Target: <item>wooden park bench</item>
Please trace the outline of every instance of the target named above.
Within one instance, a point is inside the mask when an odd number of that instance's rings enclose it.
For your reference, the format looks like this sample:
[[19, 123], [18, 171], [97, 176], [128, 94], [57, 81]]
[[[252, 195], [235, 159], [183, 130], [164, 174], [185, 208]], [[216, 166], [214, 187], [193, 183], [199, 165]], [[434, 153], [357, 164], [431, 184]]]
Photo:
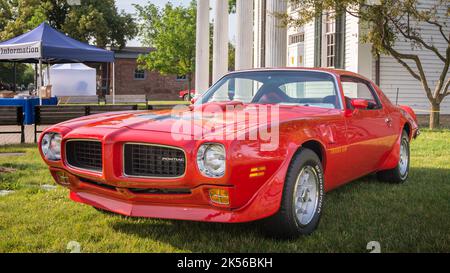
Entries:
[[116, 95], [115, 97], [115, 101], [113, 100], [113, 96], [111, 95], [107, 95], [105, 96], [105, 100], [106, 104], [126, 104], [130, 103], [135, 104], [144, 104], [148, 107], [148, 99], [147, 95], [143, 94], [144, 95]]
[[170, 110], [177, 106], [183, 106], [187, 107], [190, 105], [179, 104], [177, 105], [148, 105], [147, 109], [148, 108], [150, 110]]
[[0, 132], [0, 134], [21, 134], [21, 143], [25, 142], [24, 121], [23, 107], [21, 106], [0, 106], [0, 126], [20, 126], [20, 131], [12, 131]]
[[37, 134], [42, 132], [42, 130], [38, 130], [38, 126], [43, 125], [52, 125], [60, 123], [69, 120], [85, 116], [88, 114], [86, 106], [80, 106], [35, 106], [35, 113], [34, 136], [34, 141], [37, 142]]
[[97, 96], [69, 96], [65, 97], [58, 97], [58, 104], [100, 104], [100, 98]]
[[89, 106], [89, 115], [111, 112], [128, 111], [134, 111], [138, 110], [138, 105], [101, 105], [97, 106]]
[[38, 126], [43, 125], [52, 125], [56, 124], [73, 119], [90, 115], [104, 113], [108, 112], [125, 111], [133, 111], [138, 110], [138, 105], [76, 105], [74, 106], [35, 106], [35, 114], [34, 137], [34, 141], [37, 142], [37, 134], [43, 132], [38, 130]]

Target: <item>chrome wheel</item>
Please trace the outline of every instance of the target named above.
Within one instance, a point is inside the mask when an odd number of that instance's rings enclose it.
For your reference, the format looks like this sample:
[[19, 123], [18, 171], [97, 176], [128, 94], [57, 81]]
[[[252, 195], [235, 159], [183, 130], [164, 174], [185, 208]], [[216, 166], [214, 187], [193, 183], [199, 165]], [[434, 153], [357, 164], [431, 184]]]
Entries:
[[407, 173], [408, 171], [409, 161], [409, 155], [408, 142], [406, 139], [402, 139], [400, 150], [399, 168], [400, 174], [403, 178]]
[[295, 189], [294, 194], [294, 208], [298, 222], [303, 226], [308, 225], [312, 220], [316, 212], [318, 204], [319, 196], [319, 178], [317, 173], [315, 169], [311, 166], [304, 166], [300, 172], [296, 181]]

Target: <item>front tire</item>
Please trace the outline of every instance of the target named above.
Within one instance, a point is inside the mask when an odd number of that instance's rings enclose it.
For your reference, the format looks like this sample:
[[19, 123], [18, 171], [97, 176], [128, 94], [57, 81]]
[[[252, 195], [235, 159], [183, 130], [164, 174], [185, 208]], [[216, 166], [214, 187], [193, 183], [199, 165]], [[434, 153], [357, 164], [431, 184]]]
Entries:
[[317, 154], [310, 149], [303, 148], [294, 156], [287, 173], [280, 210], [275, 215], [268, 219], [267, 227], [270, 234], [282, 238], [294, 238], [303, 235], [310, 235], [317, 227], [321, 217], [324, 194], [324, 187], [323, 170], [321, 162]]
[[408, 178], [409, 174], [410, 162], [410, 140], [408, 135], [406, 131], [403, 131], [400, 146], [400, 153], [398, 165], [394, 168], [389, 170], [381, 171], [377, 173], [378, 180], [385, 182], [400, 184], [406, 182]]

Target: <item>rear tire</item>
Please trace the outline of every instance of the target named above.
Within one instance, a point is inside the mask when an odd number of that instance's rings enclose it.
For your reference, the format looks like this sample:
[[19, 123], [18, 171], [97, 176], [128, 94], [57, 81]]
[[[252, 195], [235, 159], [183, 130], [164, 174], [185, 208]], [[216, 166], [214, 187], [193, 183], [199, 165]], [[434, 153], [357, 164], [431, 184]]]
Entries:
[[377, 175], [378, 180], [385, 182], [400, 184], [406, 182], [408, 178], [409, 174], [410, 162], [410, 144], [409, 137], [406, 131], [403, 131], [402, 136], [400, 150], [400, 155], [398, 164], [395, 168], [388, 170], [378, 172]]
[[275, 215], [267, 219], [265, 227], [269, 235], [282, 238], [294, 238], [303, 235], [310, 235], [317, 227], [321, 218], [324, 194], [324, 187], [323, 170], [321, 162], [317, 154], [310, 149], [302, 148], [293, 158], [288, 170], [285, 182], [280, 209]]

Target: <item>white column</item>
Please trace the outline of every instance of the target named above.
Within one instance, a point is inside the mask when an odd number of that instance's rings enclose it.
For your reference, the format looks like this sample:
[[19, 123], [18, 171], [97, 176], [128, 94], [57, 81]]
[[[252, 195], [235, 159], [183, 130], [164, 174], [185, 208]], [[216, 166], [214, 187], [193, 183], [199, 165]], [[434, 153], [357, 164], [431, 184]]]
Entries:
[[[236, 70], [243, 70], [252, 68], [253, 32], [253, 1], [249, 0], [237, 0], [236, 4], [237, 26], [236, 63]], [[253, 86], [252, 82], [248, 80], [239, 80], [236, 82], [235, 95], [234, 100], [238, 101], [249, 102], [251, 101]]]
[[213, 51], [213, 84], [217, 81], [228, 72], [228, 46], [229, 38], [228, 23], [229, 19], [228, 11], [229, 7], [228, 0], [216, 0], [215, 16], [214, 21]]
[[263, 15], [262, 6], [262, 1], [264, 0], [254, 0], [254, 18], [253, 45], [253, 67], [256, 68], [260, 68], [261, 66], [261, 61], [262, 39], [262, 32], [264, 28], [263, 29], [262, 22], [262, 13]]
[[266, 53], [265, 64], [266, 67], [286, 67], [287, 51], [287, 28], [283, 24], [282, 20], [277, 16], [280, 14], [287, 13], [287, 0], [267, 0], [266, 31], [266, 38], [265, 49]]
[[248, 69], [252, 68], [252, 63], [253, 37], [253, 1], [249, 0], [237, 0], [236, 7], [237, 26], [236, 61], [236, 70]]
[[209, 32], [210, 32], [209, 25], [209, 0], [197, 0], [197, 11], [196, 34], [196, 62], [195, 83], [196, 95], [198, 96], [204, 93], [209, 87]]

